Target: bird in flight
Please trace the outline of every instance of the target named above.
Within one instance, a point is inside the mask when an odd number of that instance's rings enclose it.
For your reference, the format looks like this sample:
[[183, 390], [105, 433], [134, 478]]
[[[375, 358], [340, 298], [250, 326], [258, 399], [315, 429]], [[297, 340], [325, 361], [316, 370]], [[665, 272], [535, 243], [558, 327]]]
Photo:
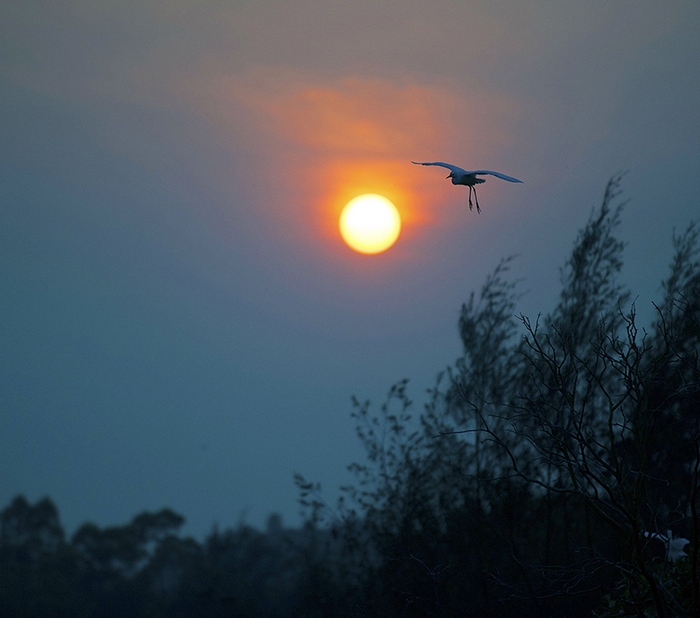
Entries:
[[491, 175], [506, 181], [516, 183], [522, 183], [522, 181], [499, 172], [486, 170], [478, 170], [468, 171], [452, 164], [441, 162], [418, 162], [412, 161], [412, 164], [428, 166], [440, 166], [449, 169], [451, 173], [446, 177], [451, 179], [453, 184], [458, 185], [464, 185], [469, 187], [469, 202], [470, 210], [473, 209], [472, 198], [472, 191], [476, 203], [477, 213], [481, 212], [476, 191], [476, 185], [485, 182], [485, 179], [477, 178], [477, 175]]

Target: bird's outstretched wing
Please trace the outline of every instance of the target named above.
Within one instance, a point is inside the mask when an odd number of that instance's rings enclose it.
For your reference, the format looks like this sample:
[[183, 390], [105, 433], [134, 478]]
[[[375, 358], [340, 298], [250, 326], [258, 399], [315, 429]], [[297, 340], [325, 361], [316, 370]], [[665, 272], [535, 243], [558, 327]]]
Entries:
[[486, 170], [476, 170], [466, 172], [471, 175], [492, 175], [506, 181], [514, 183], [522, 183], [522, 181], [513, 177], [508, 176], [499, 172]]
[[440, 166], [448, 169], [451, 171], [457, 173], [470, 174], [473, 172], [469, 172], [460, 167], [450, 164], [443, 162], [420, 162], [410, 161], [414, 164], [428, 166]]
[[506, 181], [514, 183], [522, 183], [522, 181], [513, 177], [508, 176], [499, 172], [487, 170], [466, 170], [460, 167], [444, 162], [419, 162], [411, 161], [414, 164], [429, 166], [440, 166], [446, 168], [455, 173], [471, 176], [482, 175], [492, 175]]

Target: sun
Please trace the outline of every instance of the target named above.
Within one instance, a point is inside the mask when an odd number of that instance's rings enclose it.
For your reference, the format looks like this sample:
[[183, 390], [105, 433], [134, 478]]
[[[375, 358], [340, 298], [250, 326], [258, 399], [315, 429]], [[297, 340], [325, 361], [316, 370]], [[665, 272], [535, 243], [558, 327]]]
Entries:
[[401, 231], [401, 220], [398, 210], [391, 201], [378, 194], [365, 194], [354, 198], [345, 206], [341, 214], [339, 224], [341, 234], [344, 241], [354, 250], [366, 254], [375, 254], [385, 251], [395, 243]]

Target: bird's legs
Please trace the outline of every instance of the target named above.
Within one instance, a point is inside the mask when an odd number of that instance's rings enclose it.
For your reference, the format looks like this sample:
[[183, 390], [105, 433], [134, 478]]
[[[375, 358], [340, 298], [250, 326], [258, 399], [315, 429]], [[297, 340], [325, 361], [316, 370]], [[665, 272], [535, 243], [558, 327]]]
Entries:
[[473, 210], [472, 193], [473, 191], [475, 201], [476, 203], [477, 213], [481, 214], [480, 213], [480, 208], [478, 200], [477, 192], [476, 191], [476, 187], [472, 185], [469, 185], [469, 202], [470, 210]]

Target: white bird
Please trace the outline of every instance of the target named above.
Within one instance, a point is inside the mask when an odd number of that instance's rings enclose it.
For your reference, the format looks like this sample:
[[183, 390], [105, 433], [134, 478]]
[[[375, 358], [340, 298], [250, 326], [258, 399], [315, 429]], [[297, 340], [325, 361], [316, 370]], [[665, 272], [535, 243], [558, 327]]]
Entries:
[[451, 173], [446, 177], [452, 179], [452, 184], [468, 186], [470, 191], [469, 196], [469, 201], [470, 211], [473, 207], [472, 200], [472, 191], [476, 202], [477, 212], [481, 213], [475, 185], [484, 183], [486, 179], [477, 178], [477, 175], [491, 175], [512, 183], [522, 183], [522, 181], [513, 177], [508, 176], [499, 172], [486, 170], [477, 170], [469, 171], [454, 165], [442, 162], [418, 162], [412, 161], [412, 164], [428, 166], [440, 166], [449, 169]]
[[655, 538], [664, 543], [666, 551], [666, 561], [675, 562], [679, 559], [687, 556], [684, 550], [685, 546], [691, 542], [687, 539], [682, 537], [674, 537], [671, 530], [667, 530], [667, 535], [656, 533], [645, 532], [645, 536], [648, 538]]

